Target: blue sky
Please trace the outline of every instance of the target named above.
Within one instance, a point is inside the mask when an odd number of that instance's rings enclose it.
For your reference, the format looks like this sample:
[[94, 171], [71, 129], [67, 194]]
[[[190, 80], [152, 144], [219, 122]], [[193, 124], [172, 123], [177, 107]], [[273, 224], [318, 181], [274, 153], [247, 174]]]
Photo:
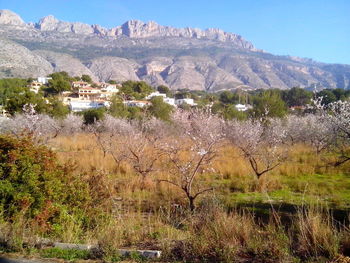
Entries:
[[41, 17], [51, 14], [61, 20], [70, 21], [79, 21], [91, 24], [98, 24], [110, 28], [121, 24], [130, 19], [137, 19], [145, 21], [153, 20], [160, 24], [178, 27], [196, 27], [204, 29], [209, 27], [220, 28], [226, 31], [239, 34], [253, 43], [256, 47], [278, 55], [286, 55], [308, 57], [322, 62], [350, 64], [350, 0], [215, 0], [180, 0], [174, 1], [144, 0], [0, 0], [0, 9], [9, 9], [17, 13], [27, 22], [37, 22]]

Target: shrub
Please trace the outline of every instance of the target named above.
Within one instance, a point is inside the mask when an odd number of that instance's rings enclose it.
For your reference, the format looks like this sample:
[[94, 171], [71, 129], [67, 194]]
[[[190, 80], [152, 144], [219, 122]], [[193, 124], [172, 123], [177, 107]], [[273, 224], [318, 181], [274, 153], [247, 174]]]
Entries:
[[59, 164], [54, 153], [45, 146], [39, 146], [34, 144], [30, 137], [16, 138], [10, 136], [0, 135], [0, 213], [5, 221], [13, 221], [19, 213], [27, 219], [33, 219], [33, 223], [40, 227], [44, 231], [50, 229], [50, 222], [56, 217], [60, 215], [61, 210], [65, 210], [77, 212], [89, 199], [86, 184], [80, 180], [79, 176], [72, 176], [72, 166], [64, 166]]
[[88, 125], [91, 124], [95, 123], [95, 122], [100, 120], [103, 119], [105, 111], [105, 109], [103, 108], [100, 108], [96, 109], [90, 109], [83, 112], [84, 122], [84, 124]]
[[2, 212], [5, 217], [9, 218], [20, 210], [27, 210], [27, 214], [31, 216], [38, 215], [51, 201], [61, 200], [62, 194], [63, 183], [60, 179], [63, 175], [63, 168], [57, 164], [55, 154], [43, 146], [35, 146], [29, 138], [24, 138], [18, 139], [8, 136], [1, 135], [0, 138], [0, 176], [2, 180], [0, 182], [0, 199]]
[[149, 109], [150, 113], [157, 118], [162, 120], [165, 121], [170, 121], [172, 110], [173, 112], [173, 107], [165, 102], [164, 102], [162, 97], [153, 97], [151, 100], [152, 104]]

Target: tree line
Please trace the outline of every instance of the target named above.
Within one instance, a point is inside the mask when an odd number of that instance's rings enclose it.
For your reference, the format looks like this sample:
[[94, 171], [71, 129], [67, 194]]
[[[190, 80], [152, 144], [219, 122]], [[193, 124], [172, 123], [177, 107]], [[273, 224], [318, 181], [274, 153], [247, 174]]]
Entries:
[[[111, 105], [109, 108], [93, 109], [82, 112], [86, 122], [91, 122], [101, 119], [105, 114], [109, 114], [115, 117], [134, 119], [140, 119], [145, 117], [154, 116], [162, 120], [170, 120], [171, 112], [175, 109], [170, 105], [163, 102], [162, 98], [154, 97], [151, 101], [153, 106], [142, 108], [125, 106], [122, 100], [139, 100], [143, 99], [152, 92], [158, 90], [159, 92], [167, 94], [168, 97], [173, 97], [177, 99], [186, 98], [193, 98], [197, 103], [197, 108], [210, 108], [211, 112], [227, 120], [238, 119], [242, 120], [250, 118], [273, 117], [282, 117], [289, 113], [303, 114], [308, 112], [307, 105], [310, 105], [312, 99], [323, 97], [322, 104], [327, 105], [339, 100], [344, 101], [348, 100], [350, 96], [350, 90], [336, 89], [325, 89], [318, 92], [313, 92], [302, 88], [296, 87], [286, 90], [275, 89], [246, 91], [241, 90], [225, 91], [214, 93], [208, 93], [204, 91], [200, 91], [180, 90], [174, 91], [163, 85], [157, 87], [153, 87], [142, 81], [126, 81], [121, 84], [120, 92], [111, 99]], [[60, 99], [60, 94], [64, 91], [72, 91], [71, 81], [85, 81], [96, 87], [96, 85], [89, 75], [85, 75], [73, 77], [69, 76], [66, 72], [59, 72], [48, 75], [52, 78], [46, 86], [43, 86], [38, 94], [31, 92], [28, 86], [33, 79], [0, 79], [0, 104], [9, 114], [13, 116], [17, 113], [23, 112], [23, 106], [29, 104], [35, 105], [36, 112], [48, 115], [55, 118], [63, 118], [69, 114], [69, 108], [62, 103]], [[250, 104], [252, 108], [244, 112], [238, 111], [234, 105], [239, 104]], [[191, 107], [190, 105], [183, 104], [179, 107], [188, 111]], [[110, 79], [109, 83], [117, 83]]]

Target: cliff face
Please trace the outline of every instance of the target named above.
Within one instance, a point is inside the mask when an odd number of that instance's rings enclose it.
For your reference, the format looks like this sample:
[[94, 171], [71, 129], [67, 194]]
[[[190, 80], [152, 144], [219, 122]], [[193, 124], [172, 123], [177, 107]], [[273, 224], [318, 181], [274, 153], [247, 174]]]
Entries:
[[219, 29], [215, 29], [211, 28], [206, 30], [203, 30], [195, 28], [176, 28], [164, 26], [159, 25], [153, 21], [146, 23], [136, 20], [128, 21], [121, 26], [114, 29], [115, 35], [124, 35], [133, 38], [161, 37], [179, 37], [190, 38], [203, 39], [214, 40], [222, 42], [231, 42], [239, 47], [254, 50], [254, 46], [249, 42], [245, 40], [240, 36], [235, 34], [225, 32]]
[[0, 24], [8, 25], [12, 25], [17, 26], [15, 25], [20, 25], [24, 26], [25, 24], [23, 20], [22, 20], [20, 16], [13, 12], [9, 10], [0, 10]]
[[212, 91], [246, 86], [252, 88], [280, 88], [284, 89], [299, 86], [304, 87], [314, 85], [330, 88], [350, 88], [350, 66], [319, 63], [311, 60], [294, 57], [276, 56], [257, 49], [249, 42], [238, 35], [217, 29], [176, 28], [160, 25], [152, 21], [147, 23], [136, 20], [127, 21], [123, 25], [108, 29], [98, 25], [90, 25], [78, 22], [69, 22], [61, 21], [52, 16], [46, 16], [36, 23], [26, 23], [16, 14], [8, 10], [0, 10], [0, 40], [2, 44], [0, 48], [0, 76], [35, 77], [57, 71], [66, 71], [73, 75], [89, 74], [96, 80], [105, 80], [113, 79], [118, 81], [133, 80], [144, 80], [153, 85], [167, 85], [173, 89], [181, 89], [185, 88]]
[[235, 34], [225, 32], [219, 29], [212, 29], [203, 30], [195, 28], [175, 28], [166, 26], [162, 26], [152, 21], [147, 23], [137, 20], [132, 20], [128, 21], [122, 25], [109, 29], [104, 28], [99, 25], [89, 25], [78, 22], [74, 23], [60, 21], [51, 15], [42, 18], [37, 24], [36, 22], [35, 27], [41, 31], [54, 31], [64, 33], [70, 32], [71, 33], [88, 35], [91, 34], [96, 34], [100, 36], [108, 36], [112, 37], [125, 36], [132, 38], [180, 37], [186, 38], [207, 39], [225, 42], [230, 42], [233, 44], [243, 48], [254, 50], [254, 46], [249, 42], [245, 40], [240, 36]]
[[35, 23], [35, 28], [39, 29], [41, 31], [54, 31], [66, 33], [85, 34], [92, 34], [95, 32], [94, 31], [93, 27], [87, 24], [79, 23], [81, 22], [72, 23], [60, 21], [53, 16], [51, 15], [50, 15], [43, 18], [36, 24]]

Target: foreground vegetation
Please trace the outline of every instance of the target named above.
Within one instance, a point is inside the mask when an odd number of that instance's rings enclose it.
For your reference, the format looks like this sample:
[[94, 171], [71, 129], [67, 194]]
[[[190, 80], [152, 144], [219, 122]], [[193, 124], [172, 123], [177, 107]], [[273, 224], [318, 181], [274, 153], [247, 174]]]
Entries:
[[61, 120], [37, 113], [32, 105], [25, 105], [23, 114], [0, 122], [0, 239], [3, 250], [30, 252], [39, 247], [43, 238], [55, 241], [95, 244], [100, 248], [96, 253], [64, 252], [53, 249], [40, 252], [43, 256], [54, 256], [66, 259], [86, 258], [114, 261], [121, 260], [116, 248], [162, 249], [164, 261], [207, 262], [348, 262], [350, 254], [349, 212], [350, 196], [350, 161], [349, 150], [350, 106], [348, 102], [338, 102], [324, 106], [316, 101], [311, 113], [303, 116], [290, 115], [284, 118], [268, 118], [226, 121], [208, 111], [180, 110], [173, 112], [170, 120], [165, 122], [151, 117], [138, 120], [119, 119], [109, 115], [85, 125], [82, 116], [69, 115]]

